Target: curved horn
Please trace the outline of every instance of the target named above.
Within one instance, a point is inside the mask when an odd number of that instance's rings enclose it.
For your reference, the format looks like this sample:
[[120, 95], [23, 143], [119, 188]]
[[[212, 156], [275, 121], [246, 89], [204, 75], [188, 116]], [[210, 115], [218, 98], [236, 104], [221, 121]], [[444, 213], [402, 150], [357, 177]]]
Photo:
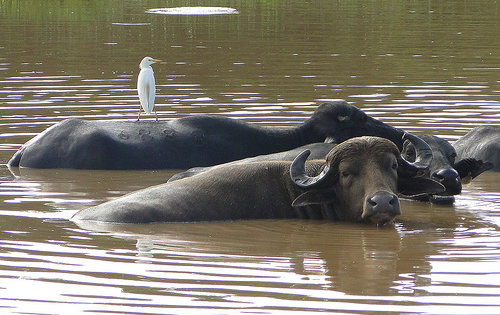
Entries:
[[416, 151], [416, 158], [414, 162], [410, 162], [406, 160], [401, 155], [400, 162], [403, 166], [414, 174], [413, 176], [420, 176], [423, 174], [422, 170], [428, 169], [433, 159], [432, 150], [427, 143], [418, 137], [411, 134], [405, 132], [403, 136], [403, 141], [409, 140], [414, 146]]
[[317, 176], [311, 177], [306, 174], [305, 167], [305, 163], [311, 152], [310, 150], [305, 150], [296, 157], [292, 163], [290, 167], [290, 177], [295, 184], [300, 187], [309, 189], [310, 188], [316, 187], [323, 183], [330, 169], [328, 163], [325, 167], [321, 173]]

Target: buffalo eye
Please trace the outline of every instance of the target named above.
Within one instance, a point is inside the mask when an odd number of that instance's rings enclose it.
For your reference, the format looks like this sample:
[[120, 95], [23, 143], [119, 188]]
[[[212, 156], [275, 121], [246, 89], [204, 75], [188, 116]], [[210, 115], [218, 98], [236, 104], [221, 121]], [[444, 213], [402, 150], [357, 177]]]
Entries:
[[349, 116], [347, 115], [338, 115], [337, 118], [338, 121], [341, 122], [347, 121], [349, 120]]
[[345, 178], [349, 176], [350, 175], [349, 172], [345, 171], [342, 171], [341, 174], [341, 176]]
[[395, 170], [399, 167], [398, 166], [397, 161], [394, 161], [391, 166], [392, 169]]

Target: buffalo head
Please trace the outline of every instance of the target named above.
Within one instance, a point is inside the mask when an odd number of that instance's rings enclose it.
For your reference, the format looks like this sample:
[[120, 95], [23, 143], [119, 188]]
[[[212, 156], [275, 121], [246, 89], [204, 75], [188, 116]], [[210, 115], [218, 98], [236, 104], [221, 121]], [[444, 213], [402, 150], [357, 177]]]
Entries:
[[417, 148], [417, 155], [414, 162], [409, 162], [403, 158], [395, 144], [387, 139], [369, 136], [350, 139], [334, 147], [328, 154], [324, 165], [318, 175], [310, 176], [306, 174], [305, 162], [309, 154], [308, 150], [304, 151], [295, 159], [290, 168], [290, 175], [293, 182], [305, 191], [294, 200], [293, 206], [305, 206], [317, 204], [328, 207], [333, 212], [336, 219], [350, 221], [372, 222], [378, 225], [385, 224], [401, 213], [397, 193], [411, 196], [426, 193], [438, 193], [444, 190], [442, 185], [430, 179], [422, 177], [432, 160], [432, 152], [427, 144], [415, 136], [404, 134]]
[[[482, 161], [471, 158], [456, 161], [457, 154], [453, 146], [447, 141], [441, 138], [431, 135], [423, 135], [419, 137], [426, 142], [432, 150], [434, 158], [428, 169], [425, 170], [424, 176], [435, 180], [439, 182], [445, 187], [445, 191], [437, 195], [422, 195], [415, 198], [421, 200], [429, 200], [438, 203], [451, 203], [455, 200], [453, 196], [461, 193], [462, 189], [462, 183], [466, 183], [483, 172], [491, 167], [490, 163], [483, 163]], [[413, 143], [405, 142], [403, 147], [402, 154], [408, 161], [414, 161], [416, 157], [416, 149]]]

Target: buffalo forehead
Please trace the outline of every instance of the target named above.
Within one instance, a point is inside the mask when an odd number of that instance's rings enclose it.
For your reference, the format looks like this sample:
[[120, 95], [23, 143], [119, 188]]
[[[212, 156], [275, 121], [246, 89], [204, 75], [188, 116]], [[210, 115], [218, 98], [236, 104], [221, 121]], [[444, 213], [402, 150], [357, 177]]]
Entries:
[[375, 167], [378, 166], [383, 168], [391, 166], [394, 161], [396, 160], [396, 156], [391, 152], [380, 152], [374, 153], [364, 152], [357, 155], [346, 157], [340, 161], [339, 165], [339, 169], [343, 169], [360, 172], [365, 166]]

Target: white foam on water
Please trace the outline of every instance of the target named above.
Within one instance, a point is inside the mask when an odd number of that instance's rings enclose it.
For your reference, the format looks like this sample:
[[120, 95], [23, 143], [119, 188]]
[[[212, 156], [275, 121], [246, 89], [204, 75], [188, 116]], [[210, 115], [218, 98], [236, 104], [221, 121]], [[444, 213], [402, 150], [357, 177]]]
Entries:
[[160, 8], [150, 9], [145, 12], [148, 13], [155, 14], [176, 15], [212, 15], [235, 14], [240, 14], [237, 10], [233, 8], [221, 7], [175, 7], [173, 8]]

